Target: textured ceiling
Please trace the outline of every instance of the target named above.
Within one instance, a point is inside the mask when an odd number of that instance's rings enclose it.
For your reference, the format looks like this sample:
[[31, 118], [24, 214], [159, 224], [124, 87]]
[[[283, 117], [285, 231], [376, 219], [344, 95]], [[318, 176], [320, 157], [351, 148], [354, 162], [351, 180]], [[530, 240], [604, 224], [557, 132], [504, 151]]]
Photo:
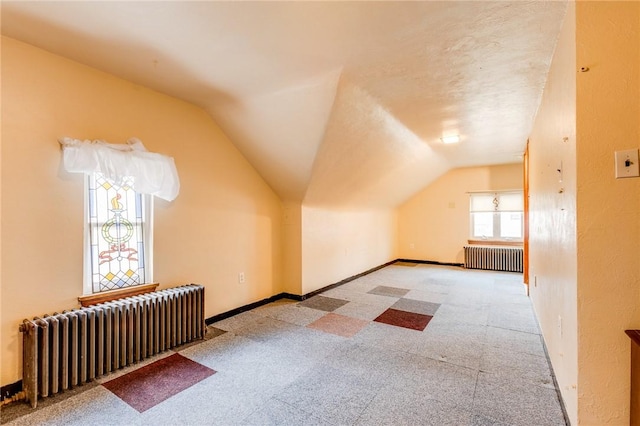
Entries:
[[[439, 1], [411, 2], [149, 2], [18, 2], [2, 1], [2, 33], [69, 58], [204, 107], [282, 199], [316, 205], [394, 207], [452, 167], [518, 162], [525, 146], [542, 92], [567, 3], [550, 1], [478, 2]], [[459, 133], [462, 141], [454, 147], [440, 143], [441, 136]]]

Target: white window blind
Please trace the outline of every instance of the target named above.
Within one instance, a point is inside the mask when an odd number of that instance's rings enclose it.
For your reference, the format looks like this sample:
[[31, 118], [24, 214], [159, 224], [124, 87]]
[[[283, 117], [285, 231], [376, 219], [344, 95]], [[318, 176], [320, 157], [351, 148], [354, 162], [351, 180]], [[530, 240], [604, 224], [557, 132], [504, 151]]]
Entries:
[[523, 211], [523, 195], [521, 191], [517, 193], [499, 193], [499, 200], [498, 211], [505, 211], [503, 212], [512, 211], [512, 212], [519, 211]]
[[523, 196], [522, 192], [497, 192], [493, 193], [470, 193], [470, 212], [476, 212], [513, 211], [523, 211]]
[[483, 192], [470, 194], [470, 234], [471, 239], [485, 240], [490, 241], [521, 241], [523, 236], [523, 193], [519, 191]]
[[495, 211], [495, 207], [494, 202], [495, 194], [486, 194], [471, 194], [470, 199], [470, 212], [491, 212]]

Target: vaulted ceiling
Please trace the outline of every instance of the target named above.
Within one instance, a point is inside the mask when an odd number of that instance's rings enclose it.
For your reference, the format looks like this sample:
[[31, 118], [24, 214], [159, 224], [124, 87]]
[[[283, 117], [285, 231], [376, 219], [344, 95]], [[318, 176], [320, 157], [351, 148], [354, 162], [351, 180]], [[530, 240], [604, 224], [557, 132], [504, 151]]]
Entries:
[[[296, 2], [215, 2], [207, 1], [47, 2], [2, 1], [2, 33], [66, 57], [196, 104], [205, 109], [283, 200], [315, 205], [390, 207], [397, 205], [453, 167], [510, 163], [520, 161], [539, 104], [566, 4], [552, 1]], [[444, 146], [440, 137], [460, 134], [460, 144]]]

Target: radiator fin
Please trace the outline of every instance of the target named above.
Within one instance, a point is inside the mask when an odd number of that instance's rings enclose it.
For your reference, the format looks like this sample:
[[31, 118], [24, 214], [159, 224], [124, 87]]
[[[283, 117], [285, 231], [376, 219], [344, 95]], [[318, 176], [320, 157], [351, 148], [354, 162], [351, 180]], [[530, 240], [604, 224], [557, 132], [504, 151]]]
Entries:
[[203, 337], [206, 329], [204, 322], [204, 286], [192, 284], [112, 301], [76, 310], [67, 311], [23, 321], [20, 330], [23, 334], [23, 385], [27, 398], [32, 407], [36, 407], [38, 397], [46, 397], [98, 378], [112, 371], [132, 364], [166, 350]]
[[479, 269], [512, 272], [523, 272], [523, 249], [519, 247], [475, 246], [464, 246], [465, 268], [472, 269]]

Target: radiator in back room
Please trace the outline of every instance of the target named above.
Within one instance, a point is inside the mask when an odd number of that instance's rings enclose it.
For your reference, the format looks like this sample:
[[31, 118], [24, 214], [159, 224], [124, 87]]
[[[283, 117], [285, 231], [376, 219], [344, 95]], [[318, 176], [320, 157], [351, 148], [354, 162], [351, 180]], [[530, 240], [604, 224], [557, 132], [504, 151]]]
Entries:
[[464, 250], [465, 268], [472, 269], [479, 269], [512, 272], [523, 272], [523, 247], [507, 247], [485, 246], [464, 246]]
[[204, 322], [204, 286], [192, 284], [116, 300], [96, 305], [23, 321], [19, 329], [23, 334], [23, 389], [32, 407], [36, 407], [38, 397], [46, 397], [76, 386], [179, 345], [203, 338], [206, 328]]

